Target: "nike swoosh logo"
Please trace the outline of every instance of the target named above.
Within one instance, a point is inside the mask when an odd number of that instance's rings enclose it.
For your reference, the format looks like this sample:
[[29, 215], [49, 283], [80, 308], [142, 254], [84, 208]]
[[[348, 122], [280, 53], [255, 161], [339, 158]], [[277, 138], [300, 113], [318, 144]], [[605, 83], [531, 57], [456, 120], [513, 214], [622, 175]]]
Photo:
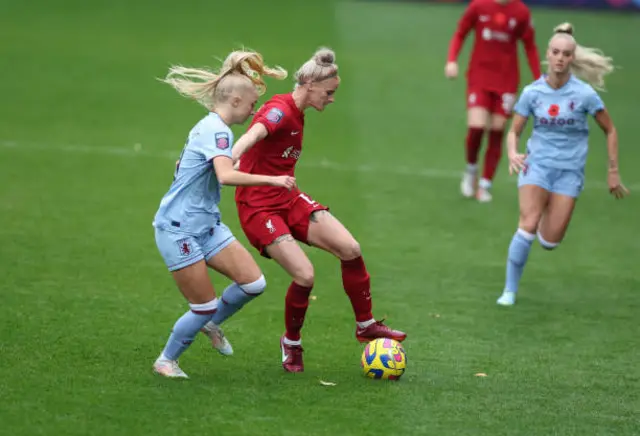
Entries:
[[300, 133], [299, 131], [293, 131], [292, 130], [291, 135], [294, 136]]
[[281, 346], [282, 356], [282, 362], [284, 363], [289, 357], [289, 355], [285, 353], [284, 347]]

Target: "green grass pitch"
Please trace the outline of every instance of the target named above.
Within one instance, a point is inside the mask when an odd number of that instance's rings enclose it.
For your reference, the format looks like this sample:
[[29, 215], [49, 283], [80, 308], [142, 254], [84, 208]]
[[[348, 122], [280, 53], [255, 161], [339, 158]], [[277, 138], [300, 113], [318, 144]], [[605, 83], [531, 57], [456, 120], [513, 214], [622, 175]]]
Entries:
[[[610, 79], [604, 99], [620, 132], [621, 175], [633, 194], [619, 203], [607, 194], [605, 140], [594, 124], [586, 185], [564, 244], [552, 254], [534, 246], [516, 307], [507, 309], [495, 305], [503, 284], [506, 251], [517, 222], [517, 191], [503, 161], [490, 206], [463, 200], [458, 193], [465, 131], [464, 81], [445, 81], [443, 74], [447, 45], [463, 6], [398, 3], [339, 3], [316, 1], [58, 1], [3, 2], [0, 14], [0, 401], [0, 435], [378, 435], [640, 435], [640, 275], [639, 271], [640, 163], [638, 116], [640, 62], [637, 49], [638, 15], [592, 11], [532, 9], [542, 53], [554, 24], [572, 20], [581, 44], [603, 48], [622, 67]], [[180, 383], [154, 376], [150, 368], [176, 319], [187, 308], [156, 250], [151, 223], [189, 129], [205, 112], [158, 81], [171, 63], [215, 67], [216, 57], [242, 45], [262, 51], [268, 63], [282, 65], [292, 73], [320, 44], [335, 48], [343, 82], [334, 104], [323, 114], [308, 112], [303, 154], [297, 176], [301, 187], [333, 210], [359, 239], [372, 276], [375, 314], [407, 332], [408, 369], [401, 381], [390, 384], [363, 378], [358, 364], [362, 348], [355, 340], [352, 313], [341, 286], [338, 262], [326, 253], [308, 250], [318, 276], [304, 334], [306, 373], [293, 375], [282, 372], [278, 342], [283, 329], [283, 301], [288, 278], [272, 261], [257, 259], [268, 279], [267, 292], [225, 325], [237, 354], [223, 359], [200, 337], [180, 361], [191, 380]], [[243, 243], [231, 189], [225, 189], [222, 207], [225, 221]], [[293, 83], [270, 81], [269, 94], [289, 91]], [[522, 85], [532, 79], [523, 62]], [[227, 281], [211, 274], [219, 291]], [[465, 64], [471, 44], [468, 40], [460, 63]]]

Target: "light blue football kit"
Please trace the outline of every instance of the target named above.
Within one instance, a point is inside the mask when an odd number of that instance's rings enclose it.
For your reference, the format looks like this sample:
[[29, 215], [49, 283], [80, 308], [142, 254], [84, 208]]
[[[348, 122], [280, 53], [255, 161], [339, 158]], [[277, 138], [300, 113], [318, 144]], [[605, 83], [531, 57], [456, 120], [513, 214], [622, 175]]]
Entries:
[[158, 248], [169, 270], [172, 271], [180, 269], [204, 259], [209, 259], [231, 243], [235, 238], [227, 226], [221, 222], [218, 205], [220, 201], [221, 188], [214, 171], [212, 160], [219, 156], [232, 157], [231, 152], [233, 133], [217, 114], [210, 113], [194, 126], [190, 133], [176, 169], [174, 180], [161, 202], [153, 223]]
[[604, 104], [594, 89], [586, 83], [572, 76], [568, 82], [560, 89], [553, 89], [543, 77], [525, 87], [514, 109], [515, 113], [534, 119], [533, 132], [527, 143], [527, 157], [525, 169], [519, 175], [518, 185], [534, 184], [550, 192], [574, 197], [578, 197], [584, 186], [584, 173], [588, 149], [588, 115], [593, 116], [604, 108]]
[[[525, 87], [514, 109], [515, 112], [534, 121], [533, 132], [527, 143], [527, 156], [524, 169], [519, 173], [518, 186], [529, 185], [537, 185], [550, 192], [577, 198], [583, 189], [589, 138], [588, 117], [604, 109], [604, 104], [594, 89], [586, 83], [572, 76], [564, 86], [558, 89], [552, 88], [543, 77]], [[505, 287], [502, 295], [498, 300], [498, 304], [511, 305], [515, 303], [515, 298], [528, 256], [536, 236], [519, 228], [511, 240], [508, 252]], [[550, 250], [559, 244], [546, 242], [539, 233], [538, 238], [542, 247]]]
[[[232, 159], [233, 133], [217, 114], [212, 112], [197, 123], [190, 132], [176, 168], [173, 181], [168, 191], [163, 197], [153, 222], [157, 246], [169, 270], [176, 271], [203, 260], [208, 260], [235, 241], [235, 237], [226, 225], [221, 222], [219, 206], [221, 195], [221, 187], [214, 170], [213, 159], [222, 156]], [[190, 304], [190, 309], [175, 324], [166, 345], [153, 367], [158, 373], [168, 366], [175, 365], [169, 376], [174, 377], [188, 377], [180, 370], [176, 370], [178, 357], [187, 349], [202, 328], [211, 337], [217, 333], [223, 342], [216, 348], [223, 354], [231, 354], [233, 350], [218, 326], [254, 298], [260, 295], [267, 284], [262, 275], [257, 281], [246, 284], [231, 283], [224, 291], [221, 297], [203, 304]]]

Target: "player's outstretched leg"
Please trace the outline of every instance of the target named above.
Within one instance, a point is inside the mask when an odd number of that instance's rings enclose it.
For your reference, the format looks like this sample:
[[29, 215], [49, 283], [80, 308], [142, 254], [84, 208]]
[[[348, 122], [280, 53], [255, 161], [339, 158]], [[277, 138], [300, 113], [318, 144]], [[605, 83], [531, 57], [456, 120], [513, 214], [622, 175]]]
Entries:
[[[223, 292], [218, 301], [217, 308], [210, 321], [203, 327], [202, 332], [210, 338], [213, 348], [224, 355], [233, 355], [233, 348], [221, 329], [220, 325], [236, 313], [245, 305], [263, 293], [266, 286], [266, 281], [257, 264], [249, 252], [238, 241], [234, 240], [222, 248], [218, 247], [213, 248], [207, 259], [208, 266], [233, 281]], [[217, 230], [218, 236], [223, 231], [231, 234], [225, 226]]]
[[[175, 324], [168, 340], [162, 352], [153, 365], [153, 370], [160, 375], [172, 378], [188, 378], [178, 365], [178, 359], [193, 341], [198, 332], [211, 318], [216, 309], [218, 302], [214, 289], [210, 281], [201, 245], [197, 239], [187, 235], [182, 235], [156, 228], [156, 241], [158, 248], [170, 270], [178, 288], [188, 302], [191, 309], [181, 317]], [[184, 257], [185, 251], [189, 256], [185, 261]]]
[[492, 106], [490, 118], [490, 129], [488, 135], [488, 144], [485, 155], [483, 173], [478, 185], [478, 189], [476, 193], [476, 199], [483, 204], [492, 201], [491, 187], [502, 155], [504, 131], [507, 121], [507, 117], [504, 111], [504, 97], [493, 94], [491, 105]]
[[490, 202], [492, 199], [491, 191], [492, 183], [502, 155], [502, 148], [503, 130], [491, 130], [489, 133], [488, 145], [486, 150], [482, 177], [478, 184], [478, 190], [476, 194], [476, 198], [479, 202], [484, 203]]
[[506, 273], [506, 280], [503, 292], [497, 302], [500, 305], [506, 306], [513, 305], [515, 301], [519, 283], [523, 273], [533, 242], [535, 239], [535, 235], [519, 228], [514, 235], [509, 246]]
[[314, 267], [302, 249], [290, 234], [280, 235], [272, 244], [266, 247], [267, 254], [286, 270], [293, 279], [287, 291], [285, 302], [285, 324], [286, 330], [280, 341], [283, 369], [288, 372], [304, 372], [303, 353], [301, 338], [301, 332], [309, 302], [309, 298], [314, 282]]
[[[522, 185], [519, 190], [520, 216], [519, 223], [519, 227], [512, 238], [509, 248], [506, 269], [506, 276], [505, 285], [502, 294], [497, 300], [497, 304], [505, 306], [511, 306], [515, 303], [519, 285], [532, 245], [536, 237], [535, 234], [538, 224], [546, 206], [549, 196], [549, 192], [539, 186], [531, 184], [532, 185]], [[535, 178], [536, 175], [534, 171], [533, 174], [528, 174], [527, 177]]]
[[474, 198], [478, 182], [477, 177], [479, 153], [482, 145], [482, 141], [486, 126], [489, 120], [490, 115], [488, 109], [489, 102], [485, 101], [487, 97], [484, 92], [469, 90], [468, 101], [469, 107], [467, 113], [467, 122], [468, 128], [465, 147], [466, 153], [466, 161], [467, 165], [461, 181], [460, 188], [462, 195], [467, 198]]
[[170, 336], [162, 352], [155, 362], [153, 366], [154, 371], [159, 374], [171, 378], [188, 378], [187, 374], [178, 366], [178, 359], [186, 349], [190, 346], [198, 332], [212, 316], [212, 312], [217, 304], [216, 299], [203, 304], [190, 304], [191, 310], [187, 312], [175, 323]]
[[461, 194], [466, 198], [471, 198], [475, 195], [477, 182], [477, 176], [478, 166], [477, 162], [484, 132], [484, 127], [469, 127], [468, 129], [465, 146], [466, 154], [466, 160], [467, 164], [461, 181], [460, 188]]
[[341, 270], [344, 289], [350, 300], [356, 319], [356, 337], [359, 342], [366, 342], [378, 338], [388, 338], [402, 342], [406, 337], [406, 333], [392, 329], [385, 325], [383, 320], [376, 321], [372, 314], [372, 303], [370, 289], [370, 277], [362, 257], [359, 244], [342, 224], [326, 210], [320, 210], [311, 213], [308, 239], [310, 244], [333, 254], [341, 260]]

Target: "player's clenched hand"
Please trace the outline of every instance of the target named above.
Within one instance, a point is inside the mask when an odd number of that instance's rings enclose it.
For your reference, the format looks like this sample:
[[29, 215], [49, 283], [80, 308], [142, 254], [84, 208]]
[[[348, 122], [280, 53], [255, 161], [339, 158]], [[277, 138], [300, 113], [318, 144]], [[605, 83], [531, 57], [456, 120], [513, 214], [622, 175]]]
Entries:
[[296, 185], [296, 180], [294, 177], [288, 176], [276, 176], [272, 178], [272, 185], [274, 186], [288, 188], [286, 189], [290, 190], [297, 186]]
[[449, 79], [453, 79], [457, 77], [458, 75], [458, 64], [455, 62], [448, 62], [445, 67], [445, 77]]
[[509, 152], [508, 158], [509, 160], [509, 175], [517, 174], [524, 168], [525, 164], [526, 155], [515, 152]]
[[620, 176], [618, 171], [609, 171], [608, 176], [608, 183], [610, 192], [616, 199], [620, 199], [629, 194], [629, 190], [621, 183]]

